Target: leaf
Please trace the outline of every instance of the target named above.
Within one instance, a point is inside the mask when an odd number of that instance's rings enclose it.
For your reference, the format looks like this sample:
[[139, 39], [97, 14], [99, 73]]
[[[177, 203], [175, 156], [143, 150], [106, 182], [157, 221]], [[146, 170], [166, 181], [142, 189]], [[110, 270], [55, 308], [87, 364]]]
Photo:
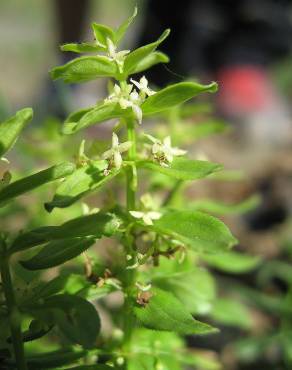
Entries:
[[100, 318], [94, 306], [84, 299], [76, 295], [62, 294], [58, 294], [43, 300], [43, 304], [35, 304], [30, 307], [29, 311], [35, 316], [47, 321], [48, 320], [52, 323], [56, 324], [61, 332], [73, 343], [79, 344], [86, 348], [90, 348], [95, 346], [98, 335], [100, 331]]
[[23, 128], [31, 121], [33, 114], [32, 108], [26, 108], [19, 111], [12, 117], [1, 123], [0, 124], [0, 158], [13, 146]]
[[95, 243], [95, 238], [82, 238], [62, 239], [55, 241], [50, 242], [43, 247], [35, 256], [28, 260], [20, 261], [22, 266], [29, 270], [38, 270], [50, 268], [60, 265], [79, 255], [86, 250]]
[[0, 192], [0, 207], [4, 206], [10, 200], [23, 194], [33, 190], [42, 185], [70, 175], [75, 169], [75, 165], [69, 162], [65, 162], [58, 165], [53, 166], [49, 168], [34, 174], [16, 181], [3, 188]]
[[189, 207], [193, 209], [221, 215], [230, 214], [242, 214], [248, 212], [252, 210], [258, 206], [261, 200], [260, 196], [254, 195], [237, 204], [226, 204], [215, 200], [207, 199], [201, 199], [191, 203]]
[[[215, 298], [215, 282], [211, 274], [207, 270], [200, 268], [191, 268], [184, 266], [182, 268], [176, 260], [171, 260], [161, 259], [158, 272], [152, 277], [153, 284], [163, 290], [173, 293], [182, 303], [187, 310], [193, 314], [205, 314], [209, 312], [212, 306], [211, 304]], [[173, 266], [170, 271], [166, 271], [163, 269], [165, 264]]]
[[208, 92], [212, 93], [217, 91], [217, 84], [214, 82], [208, 85], [202, 85], [197, 83], [191, 82], [181, 82], [167, 87], [159, 91], [153, 95], [149, 96], [141, 106], [144, 116], [155, 114], [164, 110], [172, 108], [176, 105], [183, 103], [188, 100], [194, 97], [203, 92]]
[[69, 62], [64, 65], [53, 68], [50, 72], [51, 77], [53, 80], [62, 79], [67, 83], [80, 83], [89, 81], [97, 78], [104, 77], [114, 77], [117, 72], [117, 68], [115, 64], [110, 61], [107, 57], [103, 56], [85, 56], [73, 60]]
[[92, 27], [96, 41], [100, 44], [106, 48], [107, 46], [107, 38], [108, 38], [112, 41], [114, 41], [115, 35], [114, 31], [109, 27], [105, 25], [96, 23], [92, 23]]
[[138, 319], [146, 328], [156, 330], [176, 332], [182, 335], [199, 334], [205, 334], [213, 332], [217, 330], [206, 324], [194, 319], [188, 311], [186, 311], [182, 303], [170, 293], [156, 288], [153, 292], [153, 296], [150, 299], [148, 304], [144, 307], [137, 304], [134, 308], [134, 312]]
[[94, 52], [103, 51], [105, 48], [102, 47], [97, 45], [96, 43], [80, 43], [82, 44], [74, 43], [67, 43], [69, 44], [65, 44], [60, 47], [61, 51], [66, 51], [70, 52], [81, 53]]
[[110, 366], [109, 366], [102, 364], [95, 364], [93, 365], [89, 365], [79, 366], [71, 368], [67, 368], [64, 370], [115, 370], [118, 368]]
[[227, 253], [222, 253], [214, 255], [205, 255], [201, 258], [211, 266], [221, 271], [227, 272], [235, 274], [239, 273], [244, 273], [254, 269], [258, 266], [261, 260], [258, 256], [252, 256], [240, 253], [234, 251], [230, 251]]
[[47, 353], [38, 354], [33, 356], [26, 356], [26, 361], [28, 366], [30, 370], [37, 370], [48, 369], [53, 368], [54, 370], [57, 366], [61, 366], [73, 363], [87, 355], [87, 352], [83, 350], [73, 350], [75, 351], [63, 349], [61, 350], [55, 351]]
[[119, 26], [115, 32], [114, 38], [114, 42], [117, 44], [121, 41], [129, 27], [133, 21], [137, 14], [137, 6], [135, 6], [133, 14], [125, 21]]
[[103, 236], [111, 236], [116, 233], [122, 222], [115, 214], [107, 212], [101, 212], [93, 214], [79, 217], [66, 222], [59, 226], [51, 226], [41, 227], [22, 234], [17, 237], [12, 244], [9, 250], [10, 254], [42, 244], [49, 241], [75, 238], [89, 237], [100, 238]]
[[169, 167], [164, 167], [159, 164], [155, 162], [149, 161], [138, 161], [136, 166], [151, 170], [155, 172], [159, 172], [171, 177], [181, 180], [194, 180], [205, 177], [213, 173], [222, 169], [222, 165], [206, 161], [192, 160], [184, 158], [175, 158]]
[[70, 206], [78, 200], [97, 190], [102, 186], [109, 181], [119, 173], [119, 171], [113, 169], [109, 175], [105, 176], [104, 171], [107, 167], [107, 161], [97, 161], [89, 163], [89, 164], [78, 169], [64, 181], [58, 187], [52, 201], [45, 203], [45, 208], [49, 213], [56, 207], [60, 208], [64, 208]]
[[186, 211], [168, 211], [158, 220], [154, 222], [153, 229], [159, 233], [168, 235], [190, 247], [198, 252], [209, 253], [221, 252], [232, 247], [237, 241], [232, 235], [231, 233], [224, 223], [213, 217], [200, 212]]
[[157, 41], [154, 42], [136, 49], [126, 56], [124, 63], [124, 72], [127, 76], [135, 71], [137, 65], [145, 58], [157, 48], [168, 36], [171, 30], [167, 29], [162, 33], [162, 34]]
[[169, 58], [167, 55], [163, 53], [158, 51], [154, 51], [141, 60], [136, 66], [132, 73], [133, 74], [139, 73], [150, 68], [155, 65], [161, 63], [167, 63], [169, 62]]
[[252, 324], [252, 318], [250, 313], [246, 306], [240, 302], [234, 299], [230, 298], [218, 298], [214, 301], [212, 309], [211, 316], [216, 322], [228, 326], [233, 326], [238, 327], [243, 329], [247, 329], [251, 328]]
[[121, 117], [127, 115], [132, 110], [128, 109], [122, 109], [119, 104], [115, 103], [113, 104], [100, 104], [93, 108], [86, 111], [80, 111], [76, 112], [74, 116], [72, 115], [67, 118], [64, 124], [62, 131], [63, 134], [67, 135], [75, 133], [78, 131], [94, 124], [101, 123], [108, 120], [115, 118]]

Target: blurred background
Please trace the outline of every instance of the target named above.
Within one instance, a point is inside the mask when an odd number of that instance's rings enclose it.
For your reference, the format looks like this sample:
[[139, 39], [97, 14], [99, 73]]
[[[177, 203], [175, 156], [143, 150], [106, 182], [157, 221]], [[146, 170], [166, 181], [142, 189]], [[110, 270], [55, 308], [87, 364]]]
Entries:
[[[261, 262], [239, 272], [215, 264], [212, 268], [222, 294], [235, 290], [247, 299], [253, 324], [246, 326], [236, 319], [239, 314], [234, 307], [228, 312], [229, 305], [218, 311], [217, 319], [222, 326], [221, 338], [200, 340], [190, 338], [189, 345], [204, 348], [217, 353], [224, 365], [223, 369], [292, 369], [292, 270], [291, 266], [292, 246], [292, 159], [291, 155], [292, 131], [291, 103], [292, 99], [292, 1], [286, 0], [182, 0], [178, 2], [148, 0], [73, 0], [40, 1], [36, 0], [1, 0], [0, 5], [0, 119], [4, 119], [21, 107], [32, 106], [35, 111], [34, 125], [13, 153], [14, 164], [19, 174], [30, 173], [31, 168], [56, 159], [73, 157], [75, 148], [56, 133], [61, 122], [70, 111], [92, 105], [106, 94], [106, 83], [102, 81], [74, 86], [49, 81], [48, 70], [54, 66], [69, 61], [72, 55], [59, 52], [58, 44], [91, 40], [90, 25], [92, 21], [117, 26], [131, 14], [136, 3], [139, 8], [138, 19], [128, 33], [123, 49], [133, 48], [157, 39], [164, 29], [170, 27], [173, 32], [160, 49], [170, 56], [170, 63], [154, 67], [147, 75], [153, 86], [162, 86], [189, 78], [205, 83], [215, 80], [219, 83], [219, 91], [215, 97], [199, 99], [191, 109], [183, 111], [179, 117], [174, 113], [160, 120], [175, 122], [172, 126], [161, 126], [160, 133], [167, 135], [171, 129], [176, 138], [174, 144], [186, 145], [193, 155], [224, 164], [226, 171], [220, 178], [203, 181], [191, 188], [186, 189], [186, 196], [191, 200], [203, 199], [196, 207], [220, 216], [229, 226], [240, 242], [238, 250], [260, 258]], [[40, 221], [44, 222], [48, 216], [31, 201], [25, 199], [20, 204], [0, 213], [3, 223], [9, 231], [25, 226], [37, 226]], [[55, 212], [55, 222], [61, 222], [66, 211]], [[182, 132], [183, 120], [187, 120], [187, 138]], [[70, 214], [81, 210], [73, 208]], [[105, 128], [99, 133], [106, 136]], [[29, 215], [24, 209], [29, 205]]]

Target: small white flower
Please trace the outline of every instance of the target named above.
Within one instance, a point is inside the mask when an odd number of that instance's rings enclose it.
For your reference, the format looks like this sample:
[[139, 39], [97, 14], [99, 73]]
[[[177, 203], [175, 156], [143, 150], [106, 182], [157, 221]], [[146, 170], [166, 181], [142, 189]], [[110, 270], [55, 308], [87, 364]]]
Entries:
[[139, 124], [143, 123], [142, 122], [142, 111], [140, 107], [142, 100], [136, 90], [132, 91], [134, 85], [128, 84], [123, 88], [123, 90], [116, 84], [115, 84], [113, 89], [113, 93], [109, 95], [110, 96], [103, 101], [107, 104], [114, 103], [118, 103], [122, 109], [124, 109], [131, 108]]
[[153, 225], [153, 220], [158, 220], [162, 215], [161, 213], [154, 211], [143, 212], [141, 211], [132, 211], [128, 212], [135, 218], [140, 219], [147, 225]]
[[116, 62], [120, 73], [122, 70], [124, 62], [126, 55], [131, 51], [129, 50], [123, 50], [118, 52], [116, 51], [116, 47], [112, 41], [111, 39], [107, 38], [107, 45], [108, 55], [110, 59]]
[[125, 142], [120, 144], [119, 141], [118, 137], [114, 132], [112, 135], [112, 148], [103, 153], [102, 158], [104, 159], [108, 159], [109, 161], [109, 167], [113, 167], [117, 169], [120, 169], [122, 165], [122, 158], [121, 153], [122, 153], [128, 150], [132, 146], [132, 142], [130, 141]]
[[144, 75], [140, 80], [139, 82], [136, 81], [132, 79], [129, 80], [140, 90], [141, 94], [142, 93], [146, 95], [146, 96], [150, 96], [156, 93], [148, 87], [148, 81]]
[[153, 144], [151, 150], [153, 156], [155, 160], [159, 160], [158, 161], [162, 166], [166, 166], [167, 167], [173, 160], [175, 156], [181, 156], [186, 154], [187, 152], [184, 150], [174, 147], [171, 146], [171, 138], [172, 137], [168, 136], [161, 141], [148, 134], [144, 134]]

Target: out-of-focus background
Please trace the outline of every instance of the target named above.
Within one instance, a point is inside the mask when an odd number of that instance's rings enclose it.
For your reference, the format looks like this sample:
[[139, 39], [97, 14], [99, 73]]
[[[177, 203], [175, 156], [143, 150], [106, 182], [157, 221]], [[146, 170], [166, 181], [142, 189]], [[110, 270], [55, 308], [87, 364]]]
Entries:
[[[292, 318], [291, 305], [282, 306], [292, 288], [291, 258], [292, 254], [292, 149], [292, 1], [206, 0], [202, 1], [114, 0], [70, 1], [9, 0], [0, 2], [0, 119], [4, 119], [22, 106], [32, 106], [35, 111], [34, 125], [12, 156], [19, 173], [30, 173], [34, 165], [61, 159], [68, 159], [76, 153], [78, 137], [75, 146], [54, 133], [70, 111], [91, 105], [106, 94], [106, 84], [100, 81], [75, 87], [49, 81], [48, 69], [71, 59], [72, 55], [62, 55], [57, 44], [68, 42], [77, 42], [91, 39], [89, 24], [93, 21], [116, 26], [131, 14], [136, 3], [139, 9], [137, 21], [128, 33], [124, 48], [131, 48], [156, 39], [164, 28], [170, 27], [173, 33], [160, 49], [170, 56], [170, 64], [157, 66], [147, 76], [154, 87], [191, 78], [201, 82], [218, 81], [220, 90], [215, 97], [199, 100], [197, 108], [184, 113], [180, 119], [188, 118], [188, 131], [194, 135], [185, 139], [177, 122], [173, 127], [177, 143], [187, 145], [190, 152], [199, 158], [205, 158], [225, 164], [226, 172], [216, 183], [206, 180], [186, 191], [186, 195], [193, 201], [208, 199], [195, 204], [197, 208], [219, 215], [228, 225], [240, 241], [239, 250], [259, 257], [262, 261], [254, 272], [244, 271], [242, 276], [215, 265], [214, 272], [221, 282], [220, 292], [233, 286], [255, 306], [251, 309], [254, 325], [248, 326], [238, 324], [234, 310], [224, 316], [224, 308], [217, 318], [223, 326], [221, 339], [189, 339], [190, 345], [205, 348], [218, 353], [226, 369], [291, 369], [291, 328]], [[27, 198], [22, 203], [7, 211], [0, 214], [6, 229], [16, 230], [23, 226], [39, 226], [38, 221], [49, 217]], [[57, 210], [54, 217], [56, 222], [63, 220], [62, 211]], [[25, 208], [30, 204], [30, 214], [25, 213]], [[192, 126], [201, 125], [199, 129], [192, 131]], [[167, 126], [160, 131], [169, 134]]]

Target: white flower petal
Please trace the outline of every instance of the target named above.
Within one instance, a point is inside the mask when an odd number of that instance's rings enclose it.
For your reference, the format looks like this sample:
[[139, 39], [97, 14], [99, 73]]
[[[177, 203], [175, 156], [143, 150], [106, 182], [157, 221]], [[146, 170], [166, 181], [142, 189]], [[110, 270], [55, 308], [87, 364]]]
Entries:
[[147, 225], [153, 225], [153, 223], [151, 217], [150, 218], [149, 213], [144, 213], [143, 218], [143, 222]]
[[113, 132], [112, 135], [112, 148], [115, 148], [119, 146], [119, 140], [117, 135], [115, 135], [117, 134]]
[[162, 214], [158, 212], [154, 211], [150, 211], [147, 213], [152, 220], [156, 220], [160, 218], [161, 218]]
[[132, 105], [132, 109], [136, 118], [137, 118], [138, 123], [141, 124], [142, 122], [142, 111], [140, 107], [138, 105], [134, 104]]
[[108, 150], [102, 154], [102, 158], [104, 159], [108, 159], [112, 157], [114, 153], [113, 149], [110, 149]]
[[118, 147], [119, 152], [122, 153], [129, 150], [133, 143], [130, 141], [126, 141], [128, 142], [121, 143]]
[[114, 162], [115, 168], [120, 169], [122, 165], [122, 157], [119, 151], [114, 151]]
[[141, 219], [144, 215], [144, 214], [143, 212], [135, 211], [129, 211], [130, 214], [135, 218]]

